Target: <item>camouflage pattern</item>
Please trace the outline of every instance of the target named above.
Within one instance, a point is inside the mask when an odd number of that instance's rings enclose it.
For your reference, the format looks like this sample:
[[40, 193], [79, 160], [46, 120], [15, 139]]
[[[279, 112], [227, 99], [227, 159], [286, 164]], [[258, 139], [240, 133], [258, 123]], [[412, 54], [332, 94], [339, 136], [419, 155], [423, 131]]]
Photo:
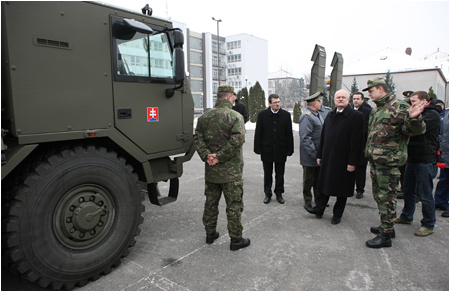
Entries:
[[[201, 116], [198, 121], [194, 136], [194, 142], [198, 154], [205, 163], [205, 181], [215, 183], [226, 183], [242, 179], [243, 167], [244, 166], [242, 145], [245, 141], [245, 130], [244, 121], [242, 115], [232, 109], [232, 104], [227, 100], [222, 100], [218, 99], [215, 108], [210, 110]], [[214, 166], [210, 166], [206, 163], [208, 154], [215, 153], [220, 164]]]
[[376, 108], [371, 111], [369, 121], [369, 131], [365, 151], [365, 155], [370, 163], [371, 169], [372, 189], [374, 198], [378, 206], [381, 224], [380, 233], [391, 233], [394, 229], [394, 221], [396, 217], [396, 191], [400, 177], [399, 167], [405, 164], [407, 160], [407, 146], [410, 136], [423, 134], [426, 130], [426, 126], [421, 115], [415, 118], [409, 117], [409, 105], [405, 102], [397, 99], [392, 95], [388, 94], [375, 102]]
[[371, 161], [370, 166], [370, 170], [372, 181], [372, 186], [373, 196], [378, 206], [381, 221], [380, 230], [381, 233], [392, 233], [394, 230], [394, 222], [396, 218], [396, 210], [397, 204], [396, 189], [398, 185], [400, 177], [400, 172], [398, 167], [391, 167], [373, 163]]
[[405, 102], [397, 99], [392, 95], [389, 94], [374, 102], [378, 106], [370, 113], [369, 124], [369, 130], [368, 137], [365, 149], [365, 155], [370, 162], [387, 166], [396, 167], [404, 165], [407, 160], [407, 146], [410, 136], [420, 135], [426, 132], [426, 126], [420, 114], [417, 118], [409, 118], [409, 105]]
[[376, 78], [367, 81], [367, 88], [366, 88], [361, 91], [367, 91], [372, 87], [379, 85], [386, 84], [386, 82], [384, 78], [380, 77], [376, 77]]
[[212, 233], [216, 230], [217, 220], [219, 212], [219, 208], [218, 207], [222, 191], [224, 194], [226, 205], [226, 211], [228, 223], [228, 227], [229, 237], [238, 239], [242, 237], [242, 232], [243, 228], [241, 222], [241, 214], [243, 210], [243, 182], [242, 179], [240, 180], [222, 184], [216, 184], [207, 182], [205, 186], [205, 194], [206, 198], [203, 217], [203, 223], [205, 227], [206, 233]]
[[[215, 108], [208, 111], [199, 118], [195, 132], [194, 138], [194, 142], [198, 154], [205, 163], [205, 194], [206, 198], [203, 217], [203, 223], [205, 227], [206, 233], [213, 233], [216, 229], [217, 219], [219, 212], [218, 206], [223, 191], [227, 207], [226, 210], [228, 222], [228, 231], [231, 238], [238, 239], [242, 237], [241, 213], [243, 210], [243, 182], [242, 178], [244, 162], [243, 161], [243, 144], [245, 141], [245, 133], [244, 120], [241, 114], [233, 110], [231, 102], [225, 99], [218, 99]], [[207, 162], [208, 154], [215, 153], [220, 164], [209, 166]], [[225, 88], [223, 92], [228, 92], [229, 88]]]
[[229, 85], [223, 85], [219, 86], [217, 91], [220, 92], [229, 92], [235, 94], [234, 91], [234, 87], [233, 87]]

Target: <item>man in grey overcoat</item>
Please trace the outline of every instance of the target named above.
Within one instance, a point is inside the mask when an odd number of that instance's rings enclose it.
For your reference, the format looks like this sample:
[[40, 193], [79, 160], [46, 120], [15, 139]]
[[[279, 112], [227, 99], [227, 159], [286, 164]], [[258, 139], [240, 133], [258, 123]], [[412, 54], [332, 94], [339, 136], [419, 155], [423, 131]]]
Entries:
[[314, 202], [316, 202], [317, 196], [317, 184], [320, 167], [317, 163], [317, 152], [320, 142], [322, 127], [324, 121], [319, 112], [321, 105], [320, 101], [321, 95], [320, 91], [304, 99], [307, 103], [307, 107], [304, 113], [300, 116], [299, 121], [300, 151], [300, 163], [303, 169], [303, 195], [305, 206], [312, 208], [312, 196], [311, 189], [313, 189], [314, 195]]

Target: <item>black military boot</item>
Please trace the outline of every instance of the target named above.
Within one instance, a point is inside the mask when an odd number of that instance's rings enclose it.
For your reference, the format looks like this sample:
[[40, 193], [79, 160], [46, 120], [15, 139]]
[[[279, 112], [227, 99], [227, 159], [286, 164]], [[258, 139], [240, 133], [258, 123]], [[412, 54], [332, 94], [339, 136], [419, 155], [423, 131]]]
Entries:
[[[370, 230], [372, 233], [377, 234], [379, 233], [379, 228], [381, 227], [371, 227]], [[394, 239], [396, 237], [395, 232], [395, 231], [394, 229], [392, 233], [389, 233], [390, 237], [390, 238]]]
[[250, 239], [240, 237], [242, 238], [236, 239], [231, 238], [230, 246], [230, 250], [234, 251], [238, 250], [242, 248], [244, 248], [250, 245]]
[[263, 200], [264, 204], [266, 204], [270, 203], [271, 199], [271, 196], [266, 194], [265, 197], [264, 202]]
[[219, 233], [216, 231], [212, 232], [214, 233], [207, 233], [206, 238], [206, 242], [207, 244], [211, 244], [219, 237]]
[[371, 248], [375, 248], [390, 247], [392, 246], [392, 243], [390, 234], [384, 234], [378, 233], [376, 237], [370, 240], [366, 241], [366, 245]]

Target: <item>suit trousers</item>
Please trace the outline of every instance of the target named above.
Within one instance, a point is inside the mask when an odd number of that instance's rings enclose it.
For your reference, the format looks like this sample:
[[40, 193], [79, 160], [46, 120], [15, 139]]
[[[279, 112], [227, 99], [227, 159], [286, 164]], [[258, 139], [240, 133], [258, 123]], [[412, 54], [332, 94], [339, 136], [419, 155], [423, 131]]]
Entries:
[[[337, 199], [335, 204], [333, 208], [333, 218], [341, 218], [345, 209], [346, 204], [347, 200], [347, 197], [336, 197]], [[316, 203], [316, 205], [314, 208], [318, 211], [319, 215], [323, 215], [324, 212], [330, 198], [330, 196], [325, 195], [321, 193], [319, 193]]]
[[356, 191], [359, 192], [364, 193], [366, 179], [366, 175], [367, 163], [365, 164], [360, 166], [356, 166], [355, 178], [356, 182]]
[[285, 166], [285, 162], [263, 162], [264, 178], [264, 193], [271, 198], [272, 194], [272, 185], [273, 179], [272, 175], [273, 171], [273, 167], [275, 164], [275, 187], [274, 192], [278, 197], [284, 193], [284, 178]]

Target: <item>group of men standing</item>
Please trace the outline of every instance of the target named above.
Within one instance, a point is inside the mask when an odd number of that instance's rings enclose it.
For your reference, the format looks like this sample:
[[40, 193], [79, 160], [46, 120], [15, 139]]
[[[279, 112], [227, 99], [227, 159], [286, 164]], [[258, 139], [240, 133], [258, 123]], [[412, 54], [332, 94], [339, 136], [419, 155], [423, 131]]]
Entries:
[[[337, 197], [333, 210], [332, 225], [340, 223], [346, 204], [347, 198], [353, 196], [356, 182], [356, 198], [363, 198], [366, 176], [366, 168], [369, 161], [373, 194], [379, 210], [381, 224], [369, 230], [378, 235], [365, 243], [371, 248], [388, 247], [392, 245], [391, 239], [395, 238], [394, 223], [411, 223], [414, 212], [416, 194], [421, 198], [424, 217], [421, 228], [415, 235], [426, 236], [434, 231], [434, 200], [431, 207], [433, 170], [438, 146], [430, 142], [439, 132], [435, 125], [436, 115], [430, 111], [430, 99], [425, 92], [416, 92], [411, 95], [411, 106], [389, 94], [383, 77], [367, 81], [369, 95], [377, 106], [373, 110], [364, 100], [364, 94], [359, 92], [353, 95], [353, 108], [349, 103], [349, 92], [339, 89], [334, 96], [336, 108], [332, 110], [322, 105], [323, 95], [319, 92], [306, 98], [307, 108], [299, 121], [300, 149], [300, 162], [303, 168], [303, 187], [304, 209], [321, 219], [331, 197]], [[242, 176], [243, 164], [242, 147], [245, 140], [244, 116], [233, 110], [236, 106], [236, 97], [233, 86], [219, 86], [216, 106], [199, 118], [193, 141], [200, 157], [205, 163], [205, 193], [206, 199], [203, 220], [206, 232], [206, 242], [211, 245], [219, 236], [216, 228], [220, 196], [223, 191], [227, 207], [228, 229], [231, 240], [230, 249], [235, 250], [246, 247], [250, 244], [250, 240], [242, 237], [241, 213], [243, 208], [243, 185]], [[276, 93], [268, 97], [269, 107], [258, 114], [254, 140], [254, 152], [261, 156], [264, 173], [264, 203], [269, 204], [274, 193], [279, 204], [284, 204], [284, 175], [287, 156], [293, 155], [294, 149], [291, 115], [280, 107], [280, 98]], [[400, 217], [396, 218], [396, 190], [400, 177], [399, 167], [407, 162], [407, 153], [413, 151], [415, 147], [421, 147], [424, 142], [426, 146], [427, 157], [423, 159], [413, 155], [406, 166], [405, 187], [405, 206]], [[275, 186], [272, 194], [273, 174], [275, 169]], [[440, 120], [437, 114], [437, 125]]]

